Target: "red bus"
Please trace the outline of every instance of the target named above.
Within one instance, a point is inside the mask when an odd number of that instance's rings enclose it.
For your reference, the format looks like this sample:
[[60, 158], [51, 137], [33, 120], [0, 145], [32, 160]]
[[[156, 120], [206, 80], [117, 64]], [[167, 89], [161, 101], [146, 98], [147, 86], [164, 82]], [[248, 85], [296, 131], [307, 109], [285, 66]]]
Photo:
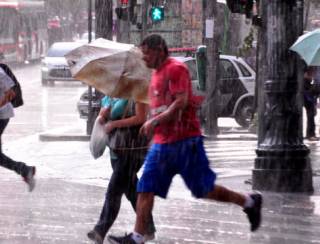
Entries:
[[47, 30], [47, 18], [44, 1], [24, 1], [0, 0], [0, 55], [4, 58], [5, 62], [26, 62], [30, 60], [38, 59], [46, 53], [48, 39]]

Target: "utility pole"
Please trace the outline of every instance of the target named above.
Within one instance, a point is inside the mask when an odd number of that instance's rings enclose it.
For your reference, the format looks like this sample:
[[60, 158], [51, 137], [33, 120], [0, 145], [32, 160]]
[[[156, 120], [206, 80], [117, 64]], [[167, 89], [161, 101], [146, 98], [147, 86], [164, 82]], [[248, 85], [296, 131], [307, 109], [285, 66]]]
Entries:
[[[92, 105], [92, 87], [90, 86], [88, 86], [88, 114], [86, 131], [87, 135], [91, 135], [92, 129], [93, 129], [94, 119], [94, 113]], [[88, 42], [89, 44], [92, 40], [92, 0], [88, 0]]]
[[302, 84], [303, 76], [302, 69], [304, 66], [298, 55], [293, 52], [289, 51], [290, 47], [303, 32], [303, 0], [280, 1], [278, 0], [260, 1], [261, 25], [259, 33], [259, 73], [258, 87], [259, 91], [258, 104], [258, 119], [259, 123], [258, 132], [258, 147], [256, 151], [257, 155], [253, 171], [253, 189], [282, 192], [313, 192], [312, 171], [309, 155], [309, 149], [303, 144], [302, 129]]
[[205, 105], [206, 103], [206, 113], [205, 134], [210, 136], [214, 136], [218, 134], [218, 105], [217, 107], [218, 86], [217, 71], [219, 55], [218, 52], [218, 41], [219, 41], [216, 28], [215, 18], [217, 15], [217, 7], [216, 0], [203, 0], [203, 27], [204, 31], [203, 35], [204, 39], [204, 43], [206, 46], [206, 55], [207, 59], [206, 74], [207, 74], [206, 81], [206, 92], [207, 90]]
[[142, 3], [141, 13], [142, 15], [141, 37], [140, 39], [141, 41], [147, 36], [148, 32], [148, 9], [150, 0], [144, 0]]
[[[96, 38], [101, 37], [107, 39], [112, 40], [113, 16], [112, 17], [113, 11], [113, 0], [95, 0], [95, 32]], [[98, 90], [93, 90], [91, 86], [88, 86], [88, 110], [87, 129], [86, 131], [89, 136], [92, 131], [94, 122], [99, 112], [98, 109], [100, 108], [92, 108], [93, 93], [95, 94], [95, 98], [99, 99], [100, 96]], [[92, 40], [92, 35], [93, 31], [92, 24], [92, 0], [88, 0], [88, 42], [90, 43]]]

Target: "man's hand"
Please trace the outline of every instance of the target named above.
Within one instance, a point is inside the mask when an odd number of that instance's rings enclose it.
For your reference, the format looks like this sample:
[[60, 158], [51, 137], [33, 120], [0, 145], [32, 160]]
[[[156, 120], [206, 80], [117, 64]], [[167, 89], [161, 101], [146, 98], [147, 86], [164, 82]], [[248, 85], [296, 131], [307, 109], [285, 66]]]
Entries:
[[9, 89], [9, 90], [5, 92], [5, 96], [7, 97], [8, 102], [12, 100], [16, 95], [14, 91], [11, 89]]
[[151, 137], [154, 131], [154, 128], [159, 124], [158, 120], [157, 120], [153, 118], [154, 119], [150, 119], [145, 122], [140, 129], [139, 133], [141, 134], [145, 134], [147, 137]]
[[9, 90], [5, 92], [4, 96], [0, 99], [0, 107], [4, 106], [5, 104], [9, 102], [14, 98], [16, 94], [15, 93], [12, 89], [9, 89]]

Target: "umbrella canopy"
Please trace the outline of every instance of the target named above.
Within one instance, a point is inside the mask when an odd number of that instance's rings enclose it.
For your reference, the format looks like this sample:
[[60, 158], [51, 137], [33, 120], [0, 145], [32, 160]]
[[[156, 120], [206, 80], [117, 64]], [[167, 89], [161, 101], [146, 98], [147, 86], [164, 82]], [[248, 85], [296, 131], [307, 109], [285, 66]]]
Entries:
[[307, 33], [299, 37], [295, 43], [290, 47], [290, 50], [297, 52], [306, 63], [309, 66], [320, 66], [320, 29], [316, 29], [316, 30]]
[[106, 95], [113, 97], [124, 98], [133, 98], [134, 100], [146, 103], [148, 102], [147, 96], [147, 92], [152, 70], [148, 69], [142, 59], [142, 53], [139, 48], [135, 47], [134, 45], [115, 42], [101, 38], [100, 38], [90, 43], [73, 50], [65, 55], [73, 77], [84, 82], [89, 85], [94, 87]]

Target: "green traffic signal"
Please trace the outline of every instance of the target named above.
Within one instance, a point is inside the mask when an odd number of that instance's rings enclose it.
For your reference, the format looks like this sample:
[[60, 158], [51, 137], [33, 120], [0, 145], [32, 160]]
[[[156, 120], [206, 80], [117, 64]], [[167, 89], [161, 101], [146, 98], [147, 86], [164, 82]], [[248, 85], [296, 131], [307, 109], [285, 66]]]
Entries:
[[164, 18], [164, 7], [162, 6], [155, 6], [150, 9], [150, 16], [152, 21], [155, 22], [162, 21]]

